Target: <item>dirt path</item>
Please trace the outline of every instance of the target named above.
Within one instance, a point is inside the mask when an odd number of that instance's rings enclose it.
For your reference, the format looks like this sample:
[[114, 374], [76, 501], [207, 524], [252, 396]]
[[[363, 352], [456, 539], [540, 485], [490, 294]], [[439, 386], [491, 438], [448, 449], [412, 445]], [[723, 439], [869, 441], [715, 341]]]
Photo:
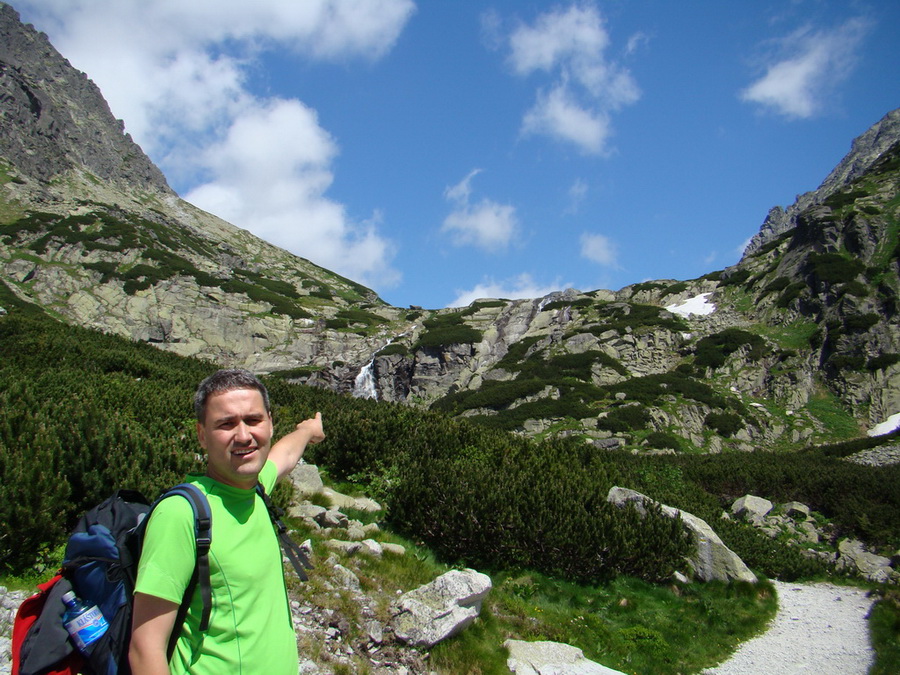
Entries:
[[765, 633], [741, 645], [732, 658], [716, 668], [703, 671], [704, 675], [865, 675], [875, 658], [869, 642], [866, 618], [873, 602], [864, 590], [825, 583], [817, 584], [794, 584], [774, 581], [780, 603], [778, 613]]

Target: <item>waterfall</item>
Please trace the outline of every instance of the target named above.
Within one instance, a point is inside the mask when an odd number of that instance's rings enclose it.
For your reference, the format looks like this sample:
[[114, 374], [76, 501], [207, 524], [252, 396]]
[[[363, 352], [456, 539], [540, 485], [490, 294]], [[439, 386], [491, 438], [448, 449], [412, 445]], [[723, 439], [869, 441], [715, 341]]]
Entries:
[[379, 399], [375, 381], [374, 372], [374, 355], [373, 358], [363, 367], [355, 378], [352, 395], [357, 398]]
[[375, 379], [374, 370], [374, 362], [379, 352], [386, 348], [395, 340], [406, 336], [406, 331], [395, 338], [391, 338], [387, 343], [374, 352], [370, 361], [362, 367], [355, 379], [352, 394], [355, 398], [365, 398], [378, 400], [378, 392]]

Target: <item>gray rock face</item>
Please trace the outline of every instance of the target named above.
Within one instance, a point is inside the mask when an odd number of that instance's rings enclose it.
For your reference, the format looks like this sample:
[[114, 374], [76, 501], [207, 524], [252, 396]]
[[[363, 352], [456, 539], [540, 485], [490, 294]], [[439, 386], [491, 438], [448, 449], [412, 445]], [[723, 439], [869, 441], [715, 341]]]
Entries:
[[[900, 410], [900, 364], [867, 370], [866, 357], [899, 354], [897, 263], [866, 298], [817, 281], [804, 272], [810, 252], [845, 251], [867, 265], [878, 257], [894, 193], [890, 184], [856, 210], [856, 216], [837, 218], [825, 199], [870, 168], [875, 157], [900, 136], [900, 111], [894, 111], [856, 141], [850, 154], [816, 192], [801, 196], [792, 208], [774, 210], [754, 249], [788, 226], [798, 233], [797, 244], [759, 261], [749, 256], [721, 276], [751, 272], [761, 286], [784, 279], [810, 286], [812, 297], [775, 310], [778, 293], [756, 295], [754, 308], [737, 308], [732, 295], [711, 276], [686, 282], [667, 280], [638, 284], [617, 291], [568, 289], [532, 300], [482, 299], [465, 308], [411, 312], [385, 305], [376, 294], [181, 201], [112, 115], [97, 88], [53, 49], [45, 36], [21, 24], [13, 8], [0, 3], [0, 119], [0, 157], [11, 180], [0, 184], [0, 203], [19, 204], [23, 213], [36, 211], [89, 220], [90, 216], [138, 219], [141, 232], [164, 232], [162, 236], [105, 241], [102, 248], [87, 246], [78, 233], [54, 237], [25, 225], [13, 235], [0, 237], [0, 273], [23, 299], [50, 308], [67, 321], [155, 345], [159, 349], [264, 373], [292, 370], [291, 381], [353, 394], [360, 374], [368, 374], [365, 396], [426, 407], [452, 394], [465, 395], [539, 370], [546, 386], [510, 400], [493, 401], [458, 413], [467, 416], [505, 416], [530, 403], [535, 417], [516, 420], [513, 430], [524, 435], [575, 436], [601, 449], [646, 443], [642, 429], [609, 431], [600, 424], [613, 406], [643, 405], [650, 420], [647, 430], [675, 436], [705, 452], [754, 449], [805, 441], [824, 428], [808, 411], [796, 414], [824, 384], [849, 408], [869, 416], [859, 424], [876, 424]], [[839, 326], [848, 316], [884, 318], [869, 330], [822, 337], [822, 348], [787, 349], [775, 339], [767, 339], [767, 356], [756, 360], [740, 349], [708, 373], [690, 372], [691, 379], [709, 379], [717, 397], [727, 385], [734, 410], [758, 404], [737, 432], [711, 434], [706, 419], [723, 408], [706, 395], [701, 402], [674, 390], [651, 402], [633, 401], [615, 387], [637, 378], [671, 374], [690, 365], [700, 340], [729, 328], [758, 326], [767, 336], [800, 321]], [[419, 343], [432, 322], [452, 314], [481, 337], [468, 342]], [[158, 269], [173, 256], [184, 261], [179, 270], [136, 290], [123, 277], [140, 264]], [[708, 293], [717, 311], [676, 324], [669, 306]], [[555, 403], [570, 394], [573, 379], [588, 392], [576, 416]], [[574, 378], [555, 359], [590, 360]], [[273, 285], [288, 294], [281, 298], [297, 311], [284, 311], [270, 294]], [[360, 310], [378, 319], [358, 324], [346, 318]], [[758, 400], [769, 400], [789, 414], [769, 414]], [[666, 444], [639, 448], [646, 452], [674, 452]], [[823, 361], [837, 353], [837, 365], [823, 369]], [[247, 279], [261, 279], [253, 289], [240, 290]], [[863, 360], [850, 371], [840, 365]], [[112, 264], [116, 274], [100, 271]], [[855, 284], [869, 283], [861, 273]]]
[[838, 562], [840, 567], [848, 567], [867, 579], [877, 583], [886, 583], [897, 577], [891, 565], [891, 559], [868, 551], [863, 543], [857, 540], [845, 539], [840, 542], [838, 546], [839, 555]]
[[4, 121], [0, 128], [0, 155], [11, 161], [21, 175], [43, 182], [74, 170], [85, 170], [104, 181], [113, 181], [127, 188], [172, 194], [163, 175], [123, 130], [123, 124], [114, 118], [96, 85], [84, 74], [74, 70], [49, 42], [46, 35], [20, 23], [18, 13], [9, 5], [0, 2], [0, 116]]
[[393, 607], [392, 627], [397, 638], [403, 642], [415, 647], [429, 648], [443, 640], [457, 634], [471, 624], [478, 617], [482, 602], [493, 586], [488, 576], [470, 569], [447, 572], [430, 583], [403, 595]]
[[585, 658], [581, 649], [566, 644], [547, 641], [523, 641], [510, 639], [503, 644], [509, 651], [507, 665], [511, 673], [522, 675], [623, 675], [620, 671], [609, 668]]
[[805, 210], [815, 204], [821, 204], [825, 199], [863, 174], [879, 156], [900, 139], [900, 108], [890, 112], [881, 120], [852, 142], [850, 151], [826, 178], [817, 190], [799, 195], [795, 203], [786, 209], [778, 206], [771, 209], [760, 230], [751, 240], [745, 251], [744, 256], [751, 255], [765, 245], [796, 226], [798, 216]]
[[[692, 536], [695, 546], [694, 552], [687, 561], [695, 577], [704, 581], [718, 580], [727, 582], [736, 580], [757, 583], [757, 578], [741, 559], [725, 545], [712, 528], [703, 520], [689, 513], [664, 505], [660, 505], [663, 514], [672, 517], [680, 517], [686, 530]], [[629, 503], [634, 504], [643, 514], [645, 503], [659, 504], [646, 496], [633, 490], [614, 486], [608, 493], [607, 501], [621, 507]]]

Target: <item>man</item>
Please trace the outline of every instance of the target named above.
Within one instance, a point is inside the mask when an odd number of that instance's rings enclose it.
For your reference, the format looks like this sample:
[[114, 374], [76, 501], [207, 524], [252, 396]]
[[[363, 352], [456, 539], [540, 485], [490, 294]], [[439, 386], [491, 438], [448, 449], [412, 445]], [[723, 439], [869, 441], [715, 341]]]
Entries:
[[[320, 412], [297, 425], [296, 429], [270, 448], [273, 426], [268, 394], [263, 384], [251, 373], [241, 370], [220, 370], [201, 383], [194, 400], [198, 441], [207, 454], [207, 474], [188, 477], [207, 495], [212, 513], [212, 543], [209, 555], [213, 603], [208, 631], [198, 631], [202, 602], [196, 591], [183, 626], [175, 626], [176, 615], [195, 565], [194, 516], [188, 501], [178, 498], [165, 499], [154, 511], [149, 522], [137, 578], [129, 659], [134, 675], [236, 674], [297, 675], [298, 655], [284, 579], [281, 552], [269, 515], [255, 488], [258, 481], [268, 491], [297, 464], [307, 445], [324, 439]], [[173, 629], [180, 633], [170, 663], [165, 656]]]

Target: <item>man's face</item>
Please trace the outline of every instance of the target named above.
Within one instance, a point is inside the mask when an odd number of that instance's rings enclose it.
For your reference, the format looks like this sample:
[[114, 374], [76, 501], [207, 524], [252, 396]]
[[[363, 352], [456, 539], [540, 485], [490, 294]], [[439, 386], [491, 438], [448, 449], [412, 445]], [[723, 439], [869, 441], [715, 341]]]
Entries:
[[207, 475], [224, 484], [245, 489], [255, 487], [259, 473], [262, 469], [268, 456], [273, 430], [271, 417], [266, 411], [261, 393], [255, 389], [238, 389], [211, 395], [207, 400], [205, 420], [197, 423], [198, 441], [208, 454]]

